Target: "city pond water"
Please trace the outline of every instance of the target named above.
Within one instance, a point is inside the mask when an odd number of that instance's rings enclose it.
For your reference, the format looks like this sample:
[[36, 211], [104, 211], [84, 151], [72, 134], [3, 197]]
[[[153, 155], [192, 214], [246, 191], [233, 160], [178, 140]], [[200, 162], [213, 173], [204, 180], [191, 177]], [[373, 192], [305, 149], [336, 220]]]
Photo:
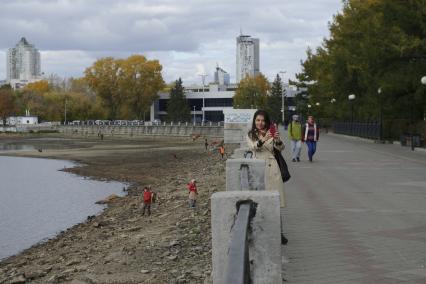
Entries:
[[100, 213], [104, 207], [94, 203], [113, 193], [123, 195], [123, 183], [97, 181], [65, 172], [60, 170], [75, 166], [73, 162], [59, 160], [0, 156], [0, 259], [13, 255], [39, 242], [53, 237], [59, 232], [85, 220], [88, 216]]

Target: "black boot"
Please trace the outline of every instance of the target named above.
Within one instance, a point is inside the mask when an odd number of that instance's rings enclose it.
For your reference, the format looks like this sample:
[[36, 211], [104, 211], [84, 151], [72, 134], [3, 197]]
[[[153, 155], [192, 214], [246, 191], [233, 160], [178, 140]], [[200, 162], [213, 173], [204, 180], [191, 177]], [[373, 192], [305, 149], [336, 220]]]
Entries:
[[286, 245], [288, 243], [288, 239], [283, 235], [285, 234], [281, 234], [281, 243], [282, 245]]

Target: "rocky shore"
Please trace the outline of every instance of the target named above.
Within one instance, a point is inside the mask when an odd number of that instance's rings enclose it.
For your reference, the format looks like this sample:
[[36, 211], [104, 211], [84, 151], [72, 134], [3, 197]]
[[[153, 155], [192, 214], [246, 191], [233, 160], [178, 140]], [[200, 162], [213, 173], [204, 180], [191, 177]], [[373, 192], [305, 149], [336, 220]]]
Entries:
[[[86, 221], [58, 234], [56, 238], [34, 246], [17, 255], [0, 261], [0, 283], [71, 283], [75, 284], [94, 283], [210, 283], [211, 265], [210, 199], [211, 193], [225, 189], [225, 163], [216, 152], [205, 151], [203, 138], [192, 141], [192, 139], [158, 138], [154, 140], [150, 138], [125, 140], [121, 139], [72, 139], [56, 136], [47, 138], [29, 136], [0, 136], [0, 143], [32, 145], [38, 150], [21, 152], [8, 152], [9, 155], [64, 159], [75, 161], [81, 165], [66, 171], [96, 179], [122, 181], [129, 184], [126, 196], [112, 199], [103, 212], [97, 216], [88, 216]], [[146, 185], [152, 185], [153, 190], [158, 193], [158, 202], [153, 205], [153, 214], [149, 217], [142, 217], [142, 187]], [[188, 208], [186, 183], [193, 177], [198, 181], [199, 194], [198, 205], [195, 210]]]

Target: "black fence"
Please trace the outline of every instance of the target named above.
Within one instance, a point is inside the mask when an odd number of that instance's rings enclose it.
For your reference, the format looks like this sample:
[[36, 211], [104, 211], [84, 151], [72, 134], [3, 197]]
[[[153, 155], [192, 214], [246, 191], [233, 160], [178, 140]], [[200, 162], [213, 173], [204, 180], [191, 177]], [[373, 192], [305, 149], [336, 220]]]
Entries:
[[380, 123], [372, 122], [334, 122], [333, 125], [334, 133], [341, 134], [366, 138], [371, 139], [378, 139], [382, 138], [380, 134], [381, 128]]

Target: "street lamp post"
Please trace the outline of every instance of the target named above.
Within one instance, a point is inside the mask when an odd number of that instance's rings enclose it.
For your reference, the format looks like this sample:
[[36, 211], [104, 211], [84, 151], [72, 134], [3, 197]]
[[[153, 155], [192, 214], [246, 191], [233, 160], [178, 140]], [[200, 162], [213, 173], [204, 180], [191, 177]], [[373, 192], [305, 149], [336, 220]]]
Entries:
[[[412, 107], [411, 112], [412, 121], [411, 138], [411, 148], [413, 152], [414, 150], [414, 132], [415, 128], [414, 113], [414, 97], [413, 100], [411, 104]], [[421, 79], [421, 83], [422, 85], [426, 85], [426, 76], [423, 76]], [[424, 120], [426, 120], [426, 115], [424, 110]]]
[[352, 101], [351, 106], [351, 133], [352, 137], [354, 135], [353, 131], [353, 127], [354, 113], [354, 104], [353, 100], [355, 100], [356, 96], [354, 94], [350, 94], [348, 97], [349, 101]]
[[[421, 81], [422, 85], [426, 85], [426, 76], [423, 76], [421, 79]], [[426, 120], [426, 110], [423, 110], [424, 120], [425, 122]]]
[[312, 106], [310, 105], [312, 104], [309, 104], [307, 105], [308, 109], [308, 117], [310, 114], [310, 110]]
[[285, 91], [284, 86], [284, 82], [283, 77], [284, 79], [284, 73], [285, 75], [286, 71], [281, 71], [278, 73], [282, 74], [281, 78], [282, 80], [282, 93], [281, 100], [282, 98], [281, 102], [282, 106], [281, 110], [282, 114], [282, 123], [284, 126], [285, 122], [285, 103], [284, 96], [285, 98], [284, 93]]
[[415, 126], [414, 117], [414, 94], [413, 97], [411, 101], [411, 108], [410, 115], [411, 127], [410, 136], [411, 146], [411, 150], [414, 151], [414, 130]]
[[201, 76], [202, 80], [203, 87], [202, 90], [202, 97], [203, 95], [202, 100], [202, 125], [204, 125], [205, 119], [205, 109], [204, 111], [205, 105], [205, 96], [204, 92], [205, 82], [205, 78], [209, 75], [205, 74], [201, 74], [198, 76]]
[[320, 103], [318, 102], [315, 103], [316, 108], [315, 111], [315, 115], [317, 122], [319, 122], [318, 120], [320, 115], [320, 111], [319, 106], [320, 108]]
[[65, 107], [64, 112], [64, 125], [68, 124], [67, 123], [67, 99], [65, 96], [65, 104], [64, 109]]
[[381, 143], [383, 139], [383, 115], [382, 98], [382, 90], [380, 87], [377, 92], [378, 92], [379, 102], [379, 112], [380, 110], [379, 117], [379, 142]]
[[195, 126], [196, 119], [196, 115], [195, 110], [196, 106], [194, 104], [193, 109], [193, 123]]
[[335, 111], [334, 104], [336, 101], [335, 97], [334, 99], [333, 97], [330, 101], [331, 105], [332, 105], [331, 110], [332, 115], [331, 116], [331, 126], [333, 130], [334, 133], [335, 129]]

